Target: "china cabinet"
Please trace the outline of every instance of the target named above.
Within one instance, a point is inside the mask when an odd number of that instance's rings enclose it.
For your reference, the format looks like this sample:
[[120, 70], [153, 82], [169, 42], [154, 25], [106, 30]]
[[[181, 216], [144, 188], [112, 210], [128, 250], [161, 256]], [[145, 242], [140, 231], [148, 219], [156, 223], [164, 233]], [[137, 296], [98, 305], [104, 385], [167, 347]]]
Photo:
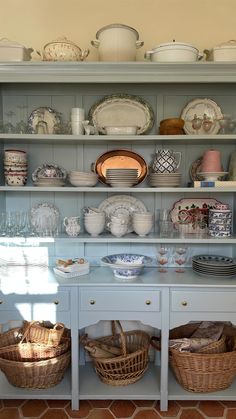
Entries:
[[[67, 236], [62, 229], [57, 237], [0, 237], [1, 254], [20, 252], [25, 255], [34, 251], [41, 256], [49, 268], [31, 266], [0, 266], [0, 302], [1, 322], [44, 318], [53, 321], [62, 321], [72, 330], [72, 366], [61, 383], [52, 389], [33, 391], [11, 387], [4, 376], [0, 374], [0, 392], [2, 398], [63, 398], [72, 400], [72, 409], [78, 409], [80, 399], [151, 399], [160, 400], [162, 409], [167, 410], [168, 400], [187, 399], [236, 400], [235, 392], [236, 382], [227, 390], [210, 394], [190, 393], [182, 389], [168, 369], [168, 333], [170, 328], [194, 320], [229, 320], [236, 323], [236, 279], [200, 277], [190, 267], [180, 274], [170, 267], [166, 273], [159, 272], [155, 265], [144, 269], [144, 274], [131, 283], [119, 283], [108, 268], [100, 266], [100, 258], [108, 254], [124, 251], [152, 256], [155, 262], [157, 245], [161, 243], [173, 248], [183, 242], [182, 236], [160, 237], [156, 223], [150, 235], [140, 237], [131, 232], [123, 237], [112, 236], [109, 231], [94, 238], [84, 232], [82, 224], [80, 234], [76, 237]], [[214, 198], [230, 205], [235, 215], [235, 187], [224, 189], [215, 187], [199, 189], [187, 186], [190, 181], [189, 166], [207, 149], [214, 147], [221, 151], [223, 167], [227, 168], [230, 155], [235, 149], [236, 134], [157, 135], [160, 120], [172, 117], [179, 117], [186, 103], [196, 98], [209, 98], [217, 102], [225, 114], [234, 114], [236, 106], [236, 64], [206, 62], [171, 64], [149, 62], [113, 63], [60, 63], [33, 63], [0, 64], [0, 112], [2, 119], [13, 124], [27, 119], [35, 108], [48, 106], [61, 113], [64, 121], [69, 121], [71, 107], [83, 107], [87, 115], [92, 105], [106, 95], [117, 94], [136, 95], [147, 101], [153, 109], [155, 120], [152, 128], [147, 134], [123, 136], [109, 135], [25, 134], [0, 133], [1, 152], [8, 148], [26, 150], [28, 157], [29, 175], [40, 165], [52, 162], [62, 166], [67, 170], [90, 170], [91, 164], [105, 151], [119, 148], [132, 150], [140, 154], [149, 165], [158, 148], [170, 148], [175, 152], [181, 152], [182, 157], [179, 170], [183, 174], [181, 187], [152, 188], [145, 181], [135, 187], [130, 188], [122, 187], [112, 188], [100, 183], [94, 187], [36, 187], [29, 178], [26, 186], [5, 186], [2, 169], [0, 181], [0, 212], [12, 211], [18, 208], [25, 211], [42, 202], [54, 204], [59, 210], [61, 218], [81, 215], [83, 206], [98, 206], [106, 198], [116, 194], [131, 195], [142, 201], [148, 210], [156, 213], [159, 208], [171, 208], [176, 201], [185, 198]], [[79, 363], [78, 333], [100, 321], [107, 321], [117, 319], [129, 322], [135, 321], [152, 328], [153, 332], [161, 331], [162, 340], [160, 361], [157, 355], [142, 379], [135, 384], [125, 387], [113, 387], [101, 383], [81, 350]], [[190, 235], [183, 240], [191, 249], [192, 254], [209, 253], [235, 257], [236, 236], [226, 238], [202, 237]], [[54, 275], [51, 268], [59, 257], [85, 257], [90, 261], [91, 271], [89, 275], [65, 280]]]

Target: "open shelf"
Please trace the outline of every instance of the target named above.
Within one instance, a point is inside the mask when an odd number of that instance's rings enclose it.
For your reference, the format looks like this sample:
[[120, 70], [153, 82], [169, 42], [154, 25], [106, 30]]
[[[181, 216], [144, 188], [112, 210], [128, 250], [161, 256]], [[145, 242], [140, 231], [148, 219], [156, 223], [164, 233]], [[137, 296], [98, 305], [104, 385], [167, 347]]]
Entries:
[[71, 399], [71, 373], [70, 369], [68, 369], [62, 381], [54, 387], [46, 389], [33, 389], [19, 388], [14, 386], [10, 384], [4, 374], [0, 371], [0, 393], [2, 399], [13, 399], [11, 398], [20, 399], [57, 399], [55, 398], [69, 400]]
[[148, 369], [142, 378], [138, 381], [136, 383], [124, 386], [114, 386], [103, 383], [97, 375], [91, 362], [87, 362], [85, 366], [80, 366], [79, 372], [80, 384], [79, 386], [80, 390], [79, 399], [86, 399], [139, 399], [160, 400], [160, 368], [150, 363]]

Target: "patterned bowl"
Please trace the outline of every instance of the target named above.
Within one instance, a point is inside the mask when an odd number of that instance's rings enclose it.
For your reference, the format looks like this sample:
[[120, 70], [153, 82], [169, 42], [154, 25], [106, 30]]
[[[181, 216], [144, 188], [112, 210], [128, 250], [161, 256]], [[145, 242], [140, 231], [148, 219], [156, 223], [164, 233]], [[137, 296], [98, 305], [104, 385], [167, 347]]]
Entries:
[[152, 262], [152, 258], [144, 255], [134, 254], [128, 254], [125, 253], [121, 254], [115, 254], [106, 256], [101, 259], [101, 264], [107, 266], [111, 268], [114, 274], [114, 276], [125, 281], [132, 280], [136, 278], [137, 276], [141, 274], [143, 269], [146, 264], [150, 264]]

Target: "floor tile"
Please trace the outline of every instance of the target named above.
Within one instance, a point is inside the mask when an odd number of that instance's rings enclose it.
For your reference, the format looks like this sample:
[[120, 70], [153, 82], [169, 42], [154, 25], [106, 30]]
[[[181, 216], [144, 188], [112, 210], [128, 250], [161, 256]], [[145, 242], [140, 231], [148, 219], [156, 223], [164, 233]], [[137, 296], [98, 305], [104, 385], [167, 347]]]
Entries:
[[179, 405], [174, 401], [170, 401], [168, 404], [168, 410], [165, 412], [161, 412], [160, 409], [160, 402], [158, 401], [155, 406], [155, 408], [157, 411], [161, 416], [162, 417], [175, 417], [179, 413], [180, 409]]
[[46, 402], [43, 400], [27, 400], [20, 409], [24, 418], [36, 418], [43, 414], [44, 411], [48, 408]]
[[69, 406], [70, 401], [66, 400], [47, 400], [47, 403], [50, 408], [63, 408], [67, 406], [68, 404]]
[[210, 417], [215, 419], [219, 417], [219, 418], [223, 417], [224, 413], [224, 408], [222, 404], [217, 401], [200, 401], [199, 406], [199, 410], [201, 411], [206, 415]]
[[0, 412], [0, 419], [20, 419], [21, 417], [18, 409], [16, 408], [3, 408]]
[[113, 400], [91, 400], [90, 402], [93, 408], [107, 408], [111, 405], [112, 401]]
[[134, 413], [136, 409], [136, 407], [132, 401], [126, 400], [115, 400], [117, 401], [113, 401], [110, 407], [110, 411], [113, 413], [116, 418], [127, 418], [131, 417]]
[[86, 419], [114, 419], [114, 417], [112, 413], [107, 409], [93, 409], [89, 414], [88, 418]]
[[20, 407], [24, 402], [25, 404], [25, 400], [20, 400], [8, 399], [4, 399], [6, 400], [2, 400], [4, 406], [7, 407]]
[[150, 400], [132, 400], [134, 404], [138, 407], [153, 407], [155, 402], [156, 401]]
[[178, 400], [177, 403], [179, 405], [182, 407], [195, 407], [197, 406], [199, 402], [198, 401], [182, 400]]
[[66, 412], [70, 418], [86, 418], [92, 408], [92, 407], [89, 401], [85, 400], [81, 400], [79, 404], [79, 411], [71, 410], [71, 405], [67, 406], [65, 409]]
[[236, 419], [236, 409], [228, 409], [226, 416], [226, 419]]
[[184, 409], [181, 413], [179, 419], [205, 419], [205, 416], [204, 416], [197, 410], [193, 408], [194, 409]]
[[142, 409], [134, 415], [134, 419], [161, 419], [160, 415], [153, 409]]
[[68, 415], [66, 413], [63, 409], [48, 409], [47, 412], [44, 413], [43, 416], [40, 416], [41, 419], [68, 419]]

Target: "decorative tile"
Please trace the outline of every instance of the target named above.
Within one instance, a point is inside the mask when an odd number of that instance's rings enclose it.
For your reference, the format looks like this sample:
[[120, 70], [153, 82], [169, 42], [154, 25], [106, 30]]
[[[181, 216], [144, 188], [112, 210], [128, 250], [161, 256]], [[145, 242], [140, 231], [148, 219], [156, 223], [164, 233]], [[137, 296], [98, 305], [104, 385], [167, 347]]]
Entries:
[[113, 400], [90, 400], [90, 402], [93, 408], [107, 408], [111, 405], [112, 401]]
[[68, 400], [47, 400], [47, 405], [48, 403], [49, 408], [64, 408], [71, 402]]
[[41, 415], [47, 409], [47, 405], [45, 401], [43, 400], [29, 400], [20, 408], [22, 412], [24, 418], [35, 418]]
[[133, 403], [138, 407], [153, 407], [153, 406], [155, 402], [152, 400], [132, 400]]
[[139, 412], [135, 414], [133, 418], [136, 419], [161, 419], [160, 415], [154, 410], [152, 409], [143, 409], [145, 410], [140, 410]]
[[4, 406], [7, 407], [20, 407], [24, 402], [25, 404], [25, 400], [21, 400], [9, 399], [6, 399], [2, 400]]
[[68, 415], [66, 413], [63, 409], [48, 409], [46, 413], [42, 414], [44, 415], [39, 417], [42, 419], [68, 419]]
[[88, 419], [114, 419], [114, 417], [111, 412], [107, 409], [96, 409], [96, 408], [92, 410], [87, 418]]
[[0, 412], [0, 419], [20, 419], [21, 417], [18, 408], [3, 408]]
[[226, 419], [236, 419], [236, 409], [228, 409], [226, 416]]
[[128, 418], [132, 416], [134, 414], [136, 407], [133, 403], [132, 401], [126, 400], [116, 400], [111, 404], [110, 409], [116, 418]]
[[199, 405], [199, 409], [206, 415], [215, 419], [224, 415], [224, 408], [222, 404], [220, 402], [216, 401], [200, 401]]
[[88, 415], [92, 407], [89, 401], [85, 400], [81, 400], [79, 404], [79, 410], [72, 410], [70, 405], [66, 407], [65, 411], [69, 416], [71, 418], [86, 418]]
[[204, 417], [198, 410], [194, 409], [184, 409], [181, 413], [179, 419], [205, 419], [205, 415]]
[[160, 402], [158, 401], [155, 406], [155, 408], [157, 411], [161, 416], [162, 417], [176, 417], [180, 410], [180, 408], [176, 402], [174, 401], [170, 401], [168, 404], [168, 411], [165, 412], [161, 411], [160, 410]]
[[178, 400], [177, 403], [179, 405], [182, 407], [194, 407], [198, 406], [199, 401], [183, 400]]

